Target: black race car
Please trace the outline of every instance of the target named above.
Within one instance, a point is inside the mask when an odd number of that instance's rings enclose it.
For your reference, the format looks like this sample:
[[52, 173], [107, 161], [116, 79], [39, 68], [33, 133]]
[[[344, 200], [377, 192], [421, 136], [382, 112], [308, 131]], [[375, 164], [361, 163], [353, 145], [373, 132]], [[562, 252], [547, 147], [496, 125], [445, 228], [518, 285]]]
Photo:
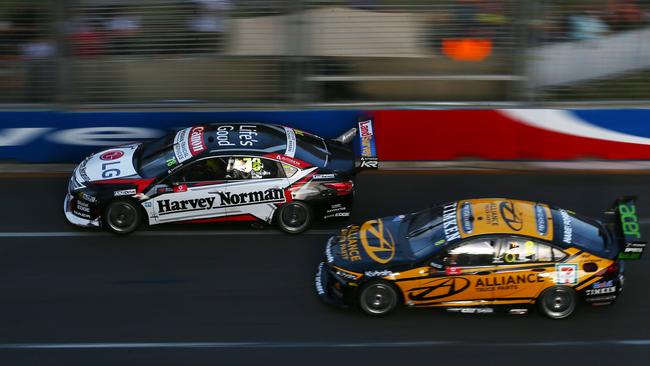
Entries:
[[[153, 141], [120, 146], [90, 155], [77, 166], [70, 180], [64, 207], [66, 217], [73, 225], [102, 227], [114, 233], [127, 234], [138, 228], [143, 222], [151, 225], [172, 222], [263, 221], [275, 224], [288, 233], [303, 233], [314, 219], [344, 218], [349, 216], [353, 197], [355, 160], [352, 143], [357, 130], [353, 128], [335, 140], [325, 140], [309, 133], [283, 126], [251, 123], [229, 123], [204, 125], [189, 127]], [[369, 154], [374, 152], [371, 121], [359, 122], [359, 139], [365, 164], [377, 164]]]

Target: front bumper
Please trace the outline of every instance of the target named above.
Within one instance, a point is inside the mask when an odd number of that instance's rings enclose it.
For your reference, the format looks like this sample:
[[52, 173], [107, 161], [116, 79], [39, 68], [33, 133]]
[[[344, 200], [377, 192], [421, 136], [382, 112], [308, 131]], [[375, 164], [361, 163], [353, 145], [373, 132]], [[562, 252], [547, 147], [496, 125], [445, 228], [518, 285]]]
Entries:
[[85, 227], [100, 227], [99, 217], [94, 219], [90, 218], [85, 218], [81, 217], [74, 213], [72, 206], [73, 200], [75, 198], [68, 193], [64, 200], [64, 212], [67, 220], [71, 223], [78, 226]]
[[348, 289], [337, 280], [331, 272], [329, 267], [325, 262], [321, 262], [318, 267], [315, 277], [315, 288], [318, 295], [323, 302], [340, 307], [345, 308], [350, 306], [349, 302], [346, 295]]

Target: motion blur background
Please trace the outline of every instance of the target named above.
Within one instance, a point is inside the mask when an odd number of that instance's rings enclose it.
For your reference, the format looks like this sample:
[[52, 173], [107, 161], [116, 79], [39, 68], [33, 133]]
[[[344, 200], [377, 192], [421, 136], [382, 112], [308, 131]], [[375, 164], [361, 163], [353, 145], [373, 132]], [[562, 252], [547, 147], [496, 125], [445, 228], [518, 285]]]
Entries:
[[59, 108], [78, 108], [173, 105], [241, 109], [278, 106], [343, 105], [528, 105], [544, 107], [562, 104], [626, 104], [647, 101], [650, 92], [650, 0], [540, 0], [536, 1], [476, 0], [359, 0], [355, 1], [275, 0], [5, 0], [0, 3], [0, 104], [6, 108], [45, 106]]

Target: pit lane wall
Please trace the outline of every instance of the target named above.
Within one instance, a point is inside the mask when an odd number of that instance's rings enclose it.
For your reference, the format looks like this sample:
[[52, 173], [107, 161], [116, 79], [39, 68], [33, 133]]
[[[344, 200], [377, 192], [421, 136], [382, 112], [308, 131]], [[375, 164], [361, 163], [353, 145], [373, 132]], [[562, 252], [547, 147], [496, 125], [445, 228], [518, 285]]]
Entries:
[[317, 110], [293, 111], [191, 112], [0, 112], [0, 161], [26, 163], [76, 163], [89, 153], [110, 146], [157, 137], [172, 130], [190, 125], [217, 122], [261, 122], [282, 124], [314, 133], [327, 138], [334, 138], [356, 124], [357, 120], [369, 115], [374, 117], [377, 154], [380, 161], [443, 161], [466, 160], [504, 161], [521, 160], [549, 161], [600, 160], [650, 160], [650, 109], [582, 109], [562, 110], [540, 109], [501, 109], [497, 110]]

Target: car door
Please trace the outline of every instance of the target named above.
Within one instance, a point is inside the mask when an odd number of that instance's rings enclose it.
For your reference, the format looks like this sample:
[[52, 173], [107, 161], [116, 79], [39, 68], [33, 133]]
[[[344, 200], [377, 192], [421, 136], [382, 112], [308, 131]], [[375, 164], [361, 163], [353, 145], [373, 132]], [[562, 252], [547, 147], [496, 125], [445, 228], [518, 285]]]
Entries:
[[277, 207], [288, 200], [286, 188], [290, 185], [281, 164], [276, 160], [253, 156], [230, 156], [226, 168], [226, 177], [228, 181], [224, 191], [220, 195], [220, 204], [226, 211], [228, 218], [257, 219], [270, 222]]
[[158, 223], [203, 219], [224, 216], [227, 210], [220, 205], [220, 194], [224, 191], [227, 184], [225, 177], [226, 159], [219, 157], [210, 157], [193, 162], [174, 173], [162, 182], [161, 186], [157, 188], [160, 194], [153, 199], [153, 209]]
[[494, 287], [495, 303], [499, 304], [522, 303], [532, 303], [543, 289], [554, 283], [554, 277], [555, 265], [554, 256], [564, 256], [562, 252], [545, 243], [525, 237], [511, 236], [501, 238], [497, 246], [497, 252], [495, 260], [497, 267], [495, 279], [488, 287]]
[[471, 239], [443, 250], [435, 255], [430, 262], [430, 267], [419, 268], [412, 270], [413, 274], [419, 274], [419, 277], [411, 277], [411, 273], [403, 273], [408, 280], [401, 280], [396, 282], [404, 293], [406, 302], [416, 306], [478, 306], [491, 304], [493, 294], [488, 290], [477, 289], [477, 283], [484, 281], [492, 275], [494, 268], [497, 238], [491, 237]]

